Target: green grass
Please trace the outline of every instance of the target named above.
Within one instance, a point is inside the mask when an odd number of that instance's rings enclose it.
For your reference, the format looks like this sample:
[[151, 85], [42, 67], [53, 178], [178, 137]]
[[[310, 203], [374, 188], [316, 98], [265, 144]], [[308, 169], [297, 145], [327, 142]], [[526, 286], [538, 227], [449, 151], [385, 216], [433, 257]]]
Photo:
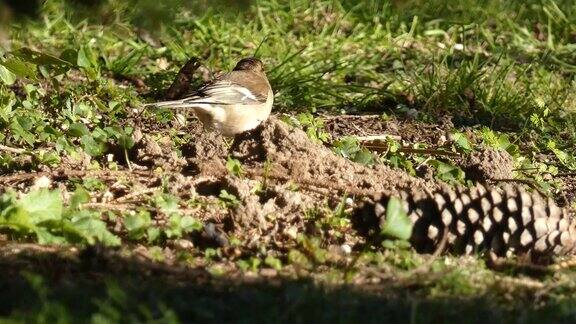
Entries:
[[[187, 58], [197, 56], [212, 73], [231, 69], [239, 58], [255, 55], [263, 59], [276, 94], [274, 111], [289, 114], [313, 139], [333, 146], [337, 154], [366, 163], [382, 162], [411, 172], [424, 159], [393, 152], [376, 158], [350, 140], [332, 140], [325, 134], [320, 114], [380, 114], [386, 117], [436, 123], [445, 115], [451, 116], [457, 131], [470, 130], [477, 138], [473, 143], [506, 150], [513, 156], [520, 178], [531, 179], [555, 193], [561, 192], [553, 178], [556, 174], [576, 172], [576, 6], [573, 1], [532, 0], [392, 1], [311, 0], [205, 1], [183, 4], [178, 1], [95, 1], [96, 5], [88, 8], [72, 1], [46, 1], [36, 18], [16, 18], [10, 22], [11, 49], [0, 49], [0, 144], [9, 148], [0, 150], [0, 172], [7, 173], [61, 167], [66, 161], [90, 158], [90, 169], [123, 168], [134, 128], [145, 121], [167, 126], [170, 116], [137, 111], [144, 103], [157, 100]], [[27, 292], [41, 296], [32, 306], [17, 302], [1, 309], [0, 316], [14, 316], [24, 321], [60, 316], [115, 319], [127, 303], [138, 320], [165, 319], [230, 319], [219, 313], [223, 308], [243, 319], [355, 321], [375, 312], [373, 320], [435, 322], [429, 318], [454, 321], [481, 313], [496, 320], [535, 322], [539, 319], [574, 320], [573, 271], [567, 271], [542, 278], [542, 288], [500, 287], [497, 279], [514, 277], [485, 270], [478, 259], [460, 269], [444, 264], [460, 262], [458, 258], [440, 258], [433, 266], [436, 279], [391, 287], [391, 295], [348, 290], [349, 277], [366, 269], [389, 269], [392, 283], [423, 261], [410, 250], [361, 251], [352, 270], [326, 261], [327, 248], [318, 243], [322, 237], [298, 237], [298, 247], [275, 258], [264, 258], [261, 252], [234, 261], [240, 274], [268, 267], [307, 267], [304, 284], [288, 280], [278, 287], [271, 285], [226, 288], [201, 285], [188, 294], [172, 286], [164, 292], [166, 304], [124, 302], [146, 293], [127, 283], [119, 291], [83, 278], [69, 286], [47, 282], [46, 287], [55, 293], [38, 294], [42, 284]], [[119, 238], [107, 231], [99, 213], [85, 212], [78, 218], [79, 205], [64, 204], [52, 191], [25, 197], [9, 191], [2, 198], [2, 217], [21, 217], [8, 234], [11, 239], [92, 243], [104, 237], [117, 243]], [[169, 227], [161, 231], [152, 226], [147, 209], [130, 215], [122, 230], [127, 234], [123, 242], [140, 243], [161, 255], [163, 238], [178, 238], [200, 226], [195, 219], [172, 216], [180, 201], [168, 194], [148, 196], [145, 205], [171, 215]], [[341, 236], [349, 219], [333, 211], [310, 211], [315, 227]], [[182, 255], [217, 273], [223, 263], [222, 250], [206, 248], [193, 255]], [[87, 201], [82, 190], [103, 195], [107, 187], [97, 179], [85, 178], [70, 184], [81, 203]], [[461, 171], [441, 161], [431, 161], [449, 172], [436, 177], [449, 182], [464, 182]], [[69, 290], [83, 289], [97, 297], [83, 301], [78, 310]], [[225, 208], [235, 203], [236, 196], [221, 191], [219, 204]], [[31, 275], [14, 286], [0, 279], [0, 286], [23, 287], [36, 280]], [[204, 317], [192, 318], [185, 308], [192, 304], [199, 313], [206, 306]], [[52, 209], [47, 215], [37, 213], [36, 205], [48, 201]], [[65, 229], [39, 218], [48, 216], [68, 224]], [[187, 141], [168, 129], [170, 139], [178, 144]], [[179, 295], [200, 301], [196, 304], [178, 301]], [[142, 81], [149, 89], [142, 92], [133, 80]], [[218, 299], [241, 300], [229, 307]], [[241, 175], [241, 164], [229, 165]], [[150, 292], [164, 288], [146, 284]], [[488, 299], [503, 305], [481, 304]], [[116, 162], [108, 162], [106, 155], [113, 154]], [[114, 299], [106, 289], [123, 296]], [[268, 311], [260, 317], [252, 314], [261, 310]], [[245, 301], [252, 297], [257, 301], [253, 306]], [[351, 307], [349, 314], [337, 307]], [[456, 145], [454, 151], [467, 151]], [[546, 296], [537, 302], [534, 296]]]

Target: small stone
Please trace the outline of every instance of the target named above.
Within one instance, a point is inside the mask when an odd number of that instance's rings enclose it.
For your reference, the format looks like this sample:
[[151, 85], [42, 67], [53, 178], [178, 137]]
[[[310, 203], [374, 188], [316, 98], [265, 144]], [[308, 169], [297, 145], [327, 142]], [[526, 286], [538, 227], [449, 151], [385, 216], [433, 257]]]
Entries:
[[284, 234], [285, 234], [289, 237], [293, 239], [296, 239], [298, 236], [298, 231], [296, 227], [290, 227], [285, 230], [284, 229]]
[[101, 200], [102, 200], [103, 203], [105, 203], [109, 202], [113, 200], [114, 196], [109, 190], [106, 190], [102, 196]]
[[261, 276], [270, 278], [271, 277], [276, 277], [278, 274], [277, 270], [270, 268], [264, 268], [260, 270], [260, 274]]
[[185, 239], [178, 239], [173, 242], [175, 248], [181, 250], [189, 250], [194, 248], [194, 246], [193, 242], [190, 241]]
[[351, 254], [352, 250], [353, 249], [349, 246], [351, 245], [346, 244], [342, 244], [341, 247], [342, 252], [347, 255]]
[[52, 182], [52, 180], [46, 176], [43, 176], [36, 178], [33, 185], [32, 186], [31, 191], [37, 190], [40, 189], [48, 188], [51, 186]]

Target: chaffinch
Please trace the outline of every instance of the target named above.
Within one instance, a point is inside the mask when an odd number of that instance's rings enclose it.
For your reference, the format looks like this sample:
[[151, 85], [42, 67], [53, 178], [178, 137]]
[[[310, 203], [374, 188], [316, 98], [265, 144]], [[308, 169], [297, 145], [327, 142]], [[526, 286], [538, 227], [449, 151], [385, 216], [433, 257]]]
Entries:
[[233, 136], [255, 128], [268, 118], [271, 112], [274, 97], [272, 89], [266, 76], [262, 62], [258, 59], [252, 57], [240, 60], [231, 72], [224, 74], [205, 84], [195, 91], [191, 95], [179, 100], [158, 102], [147, 105], [159, 107], [193, 109], [195, 114], [206, 128], [218, 130], [225, 136]]

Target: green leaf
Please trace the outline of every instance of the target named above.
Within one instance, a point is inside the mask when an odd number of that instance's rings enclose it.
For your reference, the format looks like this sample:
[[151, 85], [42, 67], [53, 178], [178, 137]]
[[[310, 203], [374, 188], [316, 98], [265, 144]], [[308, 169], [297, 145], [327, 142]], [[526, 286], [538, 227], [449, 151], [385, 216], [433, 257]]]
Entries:
[[21, 207], [17, 205], [12, 205], [5, 208], [2, 212], [2, 218], [0, 218], [0, 227], [7, 227], [17, 231], [32, 232], [36, 230], [36, 228], [29, 214], [26, 210]]
[[137, 240], [143, 238], [146, 232], [149, 228], [151, 224], [151, 218], [149, 212], [140, 212], [134, 215], [129, 215], [124, 218], [124, 225], [127, 231], [130, 238]]
[[135, 143], [131, 136], [124, 134], [120, 136], [118, 140], [118, 143], [120, 147], [127, 150], [133, 147]]
[[120, 58], [113, 61], [109, 64], [109, 68], [114, 74], [121, 75], [127, 73], [137, 65], [143, 55], [143, 50], [135, 49], [128, 54], [120, 57]]
[[105, 149], [105, 145], [102, 143], [97, 141], [89, 135], [85, 135], [81, 137], [81, 142], [83, 146], [84, 151], [91, 156], [96, 157], [96, 156], [100, 156], [104, 153]]
[[385, 221], [381, 226], [381, 233], [387, 237], [396, 238], [402, 240], [407, 240], [411, 237], [413, 226], [409, 218], [403, 208], [401, 201], [397, 198], [391, 197], [387, 204]]
[[469, 151], [473, 150], [465, 134], [460, 132], [455, 132], [453, 133], [452, 134], [452, 138], [458, 147], [464, 150], [465, 151]]
[[167, 194], [163, 194], [158, 196], [157, 196], [155, 200], [156, 206], [164, 213], [168, 215], [176, 213], [179, 211], [179, 204], [178, 206], [179, 201], [178, 198]]
[[147, 233], [148, 243], [152, 243], [156, 241], [160, 236], [161, 232], [159, 228], [155, 227], [149, 227], [147, 231]]
[[0, 61], [0, 65], [4, 66], [8, 70], [18, 77], [31, 79], [36, 81], [37, 77], [37, 66], [32, 63], [22, 61], [16, 58], [8, 58], [10, 59]]
[[436, 168], [438, 178], [443, 181], [450, 182], [463, 182], [465, 177], [465, 173], [459, 168], [451, 164], [447, 163], [437, 160], [429, 160], [429, 164]]
[[96, 65], [95, 61], [94, 56], [90, 47], [84, 46], [82, 46], [78, 52], [77, 60], [76, 64], [80, 67], [86, 68], [95, 67]]
[[24, 47], [12, 52], [11, 54], [20, 59], [26, 62], [32, 63], [36, 65], [46, 66], [53, 70], [57, 74], [61, 74], [67, 72], [71, 67], [70, 63], [55, 56], [49, 54], [36, 51]]
[[36, 139], [36, 138], [33, 133], [30, 132], [24, 129], [24, 128], [21, 124], [19, 118], [15, 118], [10, 125], [10, 128], [14, 135], [17, 140], [22, 139], [29, 145], [33, 145], [35, 143]]
[[107, 228], [105, 223], [95, 215], [86, 211], [84, 211], [73, 217], [72, 224], [76, 230], [78, 230], [84, 236], [86, 240], [89, 244], [93, 244], [97, 241], [102, 243], [108, 246], [115, 246], [120, 244], [120, 238], [109, 232]]
[[168, 222], [169, 227], [165, 230], [165, 233], [168, 238], [177, 238], [182, 236], [182, 216], [178, 214], [174, 213], [170, 216], [169, 220], [169, 224]]
[[291, 264], [304, 268], [311, 268], [312, 265], [310, 261], [306, 256], [306, 255], [299, 251], [295, 249], [293, 249], [288, 252], [288, 260], [289, 264]]
[[78, 186], [74, 192], [70, 199], [70, 206], [68, 206], [72, 209], [77, 209], [81, 206], [79, 205], [86, 203], [90, 201], [90, 196], [87, 190], [80, 186]]
[[13, 85], [16, 80], [16, 75], [8, 70], [7, 68], [1, 65], [0, 66], [0, 79], [4, 84], [9, 85]]
[[85, 124], [81, 123], [75, 123], [71, 125], [70, 125], [68, 130], [68, 134], [74, 137], [81, 137], [85, 135], [90, 135], [90, 132]]
[[241, 162], [239, 160], [229, 157], [228, 158], [226, 163], [226, 167], [229, 172], [234, 175], [238, 177], [240, 177], [243, 175], [243, 171]]
[[219, 196], [220, 200], [227, 206], [232, 207], [234, 207], [240, 204], [240, 202], [236, 196], [230, 193], [223, 189], [220, 193]]
[[82, 46], [78, 52], [77, 60], [76, 64], [83, 69], [87, 76], [89, 78], [93, 80], [99, 76], [100, 70], [97, 59], [92, 50], [89, 46]]
[[188, 233], [194, 231], [198, 231], [202, 229], [203, 227], [202, 223], [196, 219], [190, 216], [183, 216], [180, 222], [181, 229], [182, 227], [183, 232]]
[[374, 163], [374, 156], [371, 152], [366, 149], [362, 149], [356, 153], [353, 159], [354, 162], [366, 165], [369, 165]]
[[276, 270], [281, 270], [282, 266], [282, 262], [279, 259], [272, 256], [267, 256], [264, 262], [265, 262], [265, 264]]
[[60, 55], [60, 59], [66, 62], [71, 65], [76, 66], [78, 62], [78, 51], [74, 49], [65, 49]]
[[58, 221], [62, 219], [63, 204], [59, 189], [51, 191], [47, 189], [41, 189], [39, 190], [30, 192], [21, 199], [18, 204], [23, 210], [27, 212], [32, 222], [36, 224], [47, 221]]
[[67, 243], [65, 238], [60, 236], [58, 236], [51, 234], [49, 230], [45, 228], [40, 227], [35, 229], [35, 233], [37, 237], [39, 245], [40, 244], [63, 244]]
[[345, 158], [352, 159], [361, 148], [359, 143], [357, 139], [353, 137], [348, 136], [342, 138], [335, 141], [333, 149], [335, 153]]

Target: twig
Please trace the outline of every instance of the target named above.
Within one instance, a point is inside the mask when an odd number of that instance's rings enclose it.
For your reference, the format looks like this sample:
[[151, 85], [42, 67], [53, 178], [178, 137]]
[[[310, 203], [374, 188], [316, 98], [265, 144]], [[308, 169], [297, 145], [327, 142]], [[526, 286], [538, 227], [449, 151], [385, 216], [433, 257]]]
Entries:
[[129, 193], [114, 200], [112, 201], [115, 203], [122, 203], [126, 202], [131, 199], [137, 197], [151, 193], [155, 192], [155, 191], [159, 190], [159, 187], [154, 187], [150, 188], [147, 188], [142, 190]]
[[393, 139], [398, 140], [402, 140], [401, 136], [394, 135], [388, 134], [383, 134], [379, 135], [375, 135], [359, 136], [354, 136], [354, 138], [361, 142], [370, 142], [381, 141], [385, 141], [390, 138]]
[[440, 155], [458, 157], [461, 155], [458, 153], [448, 151], [433, 149], [417, 149], [404, 147], [397, 150], [400, 152], [406, 153], [423, 154], [436, 155]]
[[148, 177], [157, 177], [152, 172], [135, 170], [131, 172], [127, 170], [120, 170], [116, 171], [108, 170], [70, 170], [59, 169], [48, 172], [32, 172], [0, 176], [0, 184], [4, 183], [19, 182], [25, 181], [43, 176], [56, 178], [85, 177], [102, 177], [106, 176], [111, 177], [117, 177], [123, 175], [134, 175]]
[[337, 119], [377, 119], [381, 118], [381, 115], [321, 115], [322, 119], [328, 120]]
[[418, 170], [432, 159], [432, 156], [428, 156], [425, 160], [420, 163], [416, 168], [415, 166], [415, 170]]
[[90, 202], [88, 203], [81, 204], [83, 208], [94, 209], [103, 209], [121, 211], [125, 211], [137, 207], [133, 204], [126, 204], [108, 203]]
[[12, 153], [19, 154], [25, 153], [26, 151], [25, 149], [9, 147], [10, 146], [1, 145], [0, 143], [0, 150]]
[[56, 252], [62, 250], [61, 246], [46, 245], [42, 244], [28, 243], [19, 243], [9, 242], [7, 243], [0, 243], [0, 255], [15, 254], [21, 253], [23, 251], [30, 251], [46, 253], [46, 252], [51, 253]]
[[[120, 212], [124, 212], [129, 210], [133, 210], [137, 208], [145, 209], [149, 211], [157, 211], [158, 208], [147, 205], [139, 205], [135, 203], [123, 203], [119, 204], [114, 202], [107, 203], [97, 202], [82, 203], [82, 207], [88, 209], [97, 209], [114, 210]], [[177, 213], [181, 213], [183, 215], [191, 215], [197, 212], [200, 208], [178, 208]]]
[[[460, 157], [460, 154], [458, 153], [443, 150], [433, 149], [418, 149], [407, 147], [402, 147], [398, 149], [398, 152], [416, 154], [439, 155], [443, 156]], [[388, 145], [368, 144], [361, 144], [366, 148], [372, 150], [381, 152], [388, 150]]]

